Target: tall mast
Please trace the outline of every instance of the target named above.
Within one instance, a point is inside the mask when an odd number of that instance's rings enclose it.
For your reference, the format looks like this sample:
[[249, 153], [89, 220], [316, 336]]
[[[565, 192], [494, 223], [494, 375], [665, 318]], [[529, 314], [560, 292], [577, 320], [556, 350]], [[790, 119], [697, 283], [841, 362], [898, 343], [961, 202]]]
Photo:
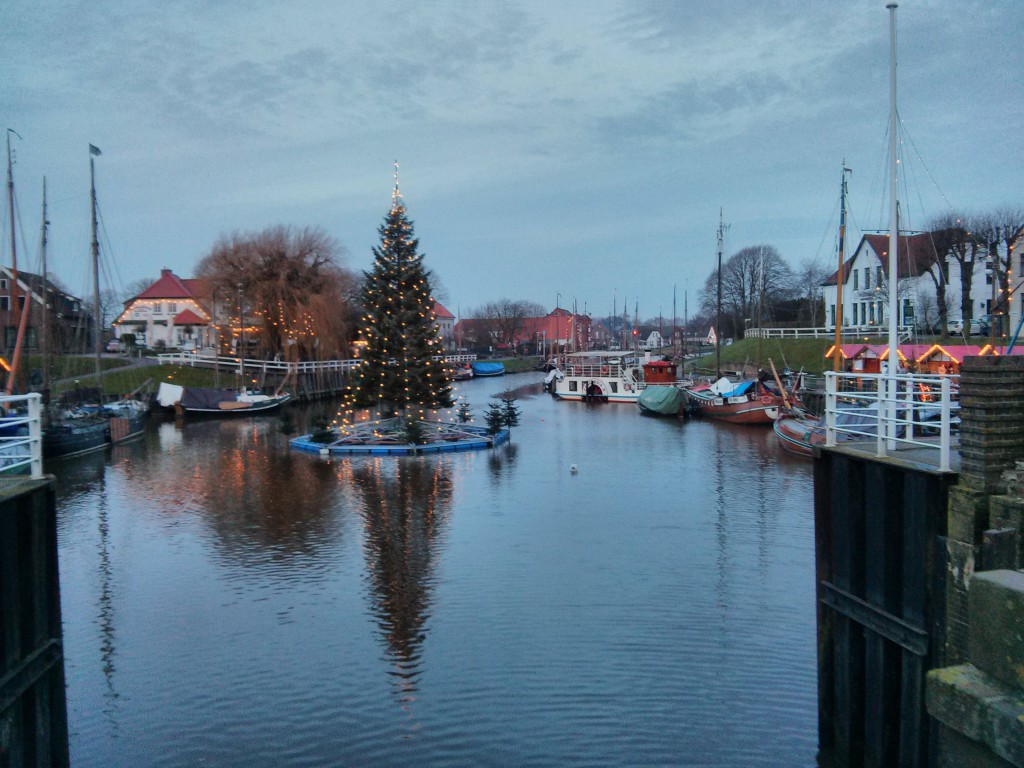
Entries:
[[888, 357], [890, 374], [895, 374], [897, 367], [897, 340], [899, 311], [898, 292], [898, 217], [897, 141], [898, 121], [896, 101], [896, 17], [897, 3], [891, 2], [886, 6], [890, 13], [890, 136], [889, 149], [890, 203], [888, 271], [889, 289]]
[[43, 184], [42, 219], [40, 240], [41, 252], [41, 286], [43, 303], [42, 312], [42, 334], [41, 345], [43, 353], [42, 358], [42, 373], [44, 393], [48, 393], [50, 382], [49, 344], [50, 340], [49, 317], [50, 308], [47, 275], [46, 249], [47, 245], [47, 228], [49, 223], [47, 217], [46, 180], [44, 175]]
[[[97, 385], [101, 387], [101, 370], [100, 357], [101, 353], [100, 330], [99, 263], [99, 248], [97, 226], [97, 208], [93, 151], [94, 147], [90, 144], [90, 171], [91, 221], [91, 229], [92, 239], [91, 244], [94, 305], [93, 317], [94, 323], [94, 348], [95, 370]], [[100, 396], [102, 400], [102, 390]]]
[[843, 306], [842, 301], [843, 295], [845, 255], [846, 199], [847, 189], [846, 174], [852, 171], [845, 166], [844, 158], [841, 179], [841, 202], [838, 249], [837, 292], [835, 324], [835, 334], [833, 356], [833, 364], [835, 373], [840, 370], [841, 358], [841, 346], [843, 315]]
[[[19, 293], [15, 230], [15, 212], [12, 152], [10, 142], [10, 134], [15, 132], [8, 128], [7, 136], [8, 182], [9, 211], [11, 231], [10, 235], [11, 249], [11, 300], [8, 312], [8, 318], [14, 312], [18, 312], [19, 304]], [[19, 376], [20, 361], [29, 307], [27, 299], [21, 308], [15, 344], [10, 363], [10, 370], [5, 391], [9, 395], [13, 393], [16, 387]]]
[[721, 331], [722, 276], [723, 234], [723, 220], [722, 211], [720, 208], [720, 221], [717, 233], [717, 291], [716, 314], [716, 368], [717, 374], [716, 378], [721, 378], [721, 351], [720, 347]]

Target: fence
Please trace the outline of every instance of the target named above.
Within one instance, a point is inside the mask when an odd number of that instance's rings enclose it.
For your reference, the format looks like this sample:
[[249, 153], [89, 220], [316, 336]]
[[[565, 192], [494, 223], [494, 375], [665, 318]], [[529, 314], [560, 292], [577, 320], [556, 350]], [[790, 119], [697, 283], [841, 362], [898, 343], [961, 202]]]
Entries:
[[[220, 366], [227, 370], [236, 369], [240, 371], [272, 373], [283, 375], [290, 373], [301, 374], [334, 371], [348, 372], [358, 367], [362, 361], [358, 359], [290, 362], [278, 360], [268, 360], [208, 355], [183, 351], [156, 355], [157, 361], [161, 364], [208, 368]], [[472, 362], [478, 358], [475, 354], [444, 355], [444, 361], [451, 363], [461, 363]]]
[[42, 459], [41, 403], [41, 397], [37, 392], [24, 395], [0, 396], [0, 476], [21, 476], [28, 475], [35, 479], [43, 478]]
[[835, 373], [825, 373], [826, 395], [825, 410], [826, 446], [831, 447], [842, 441], [874, 441], [877, 457], [893, 455], [898, 449], [917, 448], [934, 454], [939, 471], [950, 471], [953, 434], [959, 424], [959, 402], [953, 398], [959, 387], [959, 377], [946, 375]]
[[[752, 327], [745, 330], [744, 337], [768, 339], [773, 338], [823, 338], [830, 339], [835, 337], [835, 329], [823, 327], [793, 328], [756, 328]], [[846, 340], [855, 340], [867, 337], [887, 337], [888, 331], [887, 327], [875, 325], [867, 328], [855, 329], [846, 328], [841, 331], [841, 337]], [[913, 334], [913, 326], [901, 326], [898, 330], [899, 339], [904, 340], [911, 338]]]

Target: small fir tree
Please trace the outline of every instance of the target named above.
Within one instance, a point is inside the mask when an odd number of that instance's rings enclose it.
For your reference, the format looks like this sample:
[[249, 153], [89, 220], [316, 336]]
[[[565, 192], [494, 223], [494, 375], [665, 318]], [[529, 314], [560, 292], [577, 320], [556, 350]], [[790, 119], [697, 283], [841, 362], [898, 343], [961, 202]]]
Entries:
[[397, 163], [391, 209], [379, 229], [380, 245], [373, 248], [374, 262], [372, 269], [366, 273], [362, 293], [361, 337], [364, 343], [362, 358], [352, 389], [352, 404], [358, 407], [379, 407], [383, 413], [403, 412], [413, 408], [421, 417], [424, 410], [452, 407], [451, 381], [443, 360], [433, 358], [442, 354], [431, 292], [430, 274], [425, 268], [405, 205], [398, 188]]
[[519, 419], [521, 415], [521, 411], [515, 404], [516, 398], [512, 396], [510, 392], [506, 392], [502, 399], [503, 403], [501, 410], [503, 419], [503, 425], [510, 429], [519, 425]]
[[472, 413], [468, 399], [463, 396], [459, 398], [459, 401], [457, 415], [459, 422], [464, 424], [472, 421]]
[[503, 410], [503, 406], [497, 402], [491, 402], [488, 405], [485, 417], [489, 434], [493, 435], [498, 433], [503, 428], [505, 416]]

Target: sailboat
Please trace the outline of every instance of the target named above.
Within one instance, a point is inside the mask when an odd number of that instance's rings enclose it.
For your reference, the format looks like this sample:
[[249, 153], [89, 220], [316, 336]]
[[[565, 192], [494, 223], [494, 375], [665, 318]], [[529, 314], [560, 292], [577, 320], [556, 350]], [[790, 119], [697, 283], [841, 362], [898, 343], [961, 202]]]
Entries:
[[[809, 457], [813, 455], [814, 446], [825, 444], [825, 424], [823, 418], [817, 418], [802, 410], [794, 408], [786, 408], [774, 423], [773, 428], [781, 447], [788, 452]], [[835, 342], [832, 350], [834, 370], [839, 372], [842, 355], [841, 341], [843, 318], [842, 294], [844, 279], [845, 255], [845, 233], [847, 209], [847, 174], [851, 172], [846, 166], [844, 161], [842, 169], [838, 249], [837, 293], [835, 327]]]
[[[716, 364], [718, 379], [713, 383], [696, 385], [685, 390], [691, 410], [703, 416], [733, 423], [751, 425], [770, 424], [777, 419], [785, 405], [783, 393], [769, 383], [766, 372], [762, 372], [755, 380], [735, 382], [721, 375], [721, 342], [719, 332], [716, 336]], [[720, 221], [717, 234], [718, 250], [718, 271], [717, 324], [721, 330], [721, 309], [722, 295], [721, 284], [724, 229], [720, 213]]]
[[[94, 304], [94, 344], [95, 374], [98, 385], [96, 389], [96, 403], [75, 402], [72, 406], [59, 409], [49, 409], [43, 429], [43, 458], [56, 458], [82, 454], [102, 449], [109, 444], [117, 444], [139, 436], [143, 433], [148, 415], [148, 406], [140, 400], [127, 399], [104, 403], [102, 395], [102, 382], [99, 295], [99, 250], [94, 157], [101, 152], [90, 143], [91, 250]], [[44, 183], [44, 200], [42, 234], [43, 273], [45, 287], [45, 250], [47, 221]]]

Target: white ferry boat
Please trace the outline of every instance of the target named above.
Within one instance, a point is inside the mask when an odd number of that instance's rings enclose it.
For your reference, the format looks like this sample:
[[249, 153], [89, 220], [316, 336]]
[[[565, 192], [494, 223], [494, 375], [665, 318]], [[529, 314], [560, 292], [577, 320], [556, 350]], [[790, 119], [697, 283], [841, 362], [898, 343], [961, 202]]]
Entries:
[[559, 364], [549, 372], [546, 383], [550, 390], [560, 399], [593, 402], [627, 403], [636, 404], [642, 390], [649, 384], [676, 384], [676, 365], [670, 362], [652, 361], [648, 352], [641, 356], [631, 352], [594, 350], [565, 354], [558, 360]]

